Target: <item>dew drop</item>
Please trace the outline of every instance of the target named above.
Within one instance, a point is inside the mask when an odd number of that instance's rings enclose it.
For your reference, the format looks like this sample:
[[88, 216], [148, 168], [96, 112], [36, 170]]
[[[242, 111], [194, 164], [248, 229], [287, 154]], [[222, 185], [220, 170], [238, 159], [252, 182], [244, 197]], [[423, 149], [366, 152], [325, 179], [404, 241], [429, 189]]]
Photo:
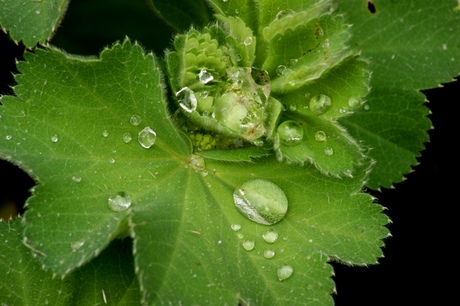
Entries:
[[326, 140], [326, 133], [323, 131], [319, 131], [315, 133], [315, 140], [319, 142], [322, 142]]
[[244, 240], [242, 243], [243, 248], [247, 251], [249, 251], [253, 250], [255, 246], [255, 242], [252, 240]]
[[198, 75], [199, 79], [202, 84], [206, 84], [210, 82], [215, 79], [211, 73], [208, 73], [206, 69], [201, 69]]
[[241, 229], [241, 225], [239, 224], [232, 224], [231, 227], [232, 230], [235, 231], [239, 231]]
[[51, 137], [51, 141], [55, 143], [59, 141], [59, 139], [57, 135], [55, 134]]
[[368, 111], [370, 108], [369, 104], [365, 104], [364, 106], [364, 110]]
[[260, 224], [271, 225], [281, 221], [284, 217], [288, 208], [288, 201], [284, 192], [275, 184], [269, 181], [262, 179], [256, 179], [247, 181], [235, 189], [233, 196], [235, 206], [240, 213], [252, 221]]
[[148, 126], [146, 127], [138, 133], [138, 141], [139, 143], [142, 147], [147, 149], [153, 146], [156, 140], [156, 132]]
[[184, 87], [176, 93], [176, 96], [178, 100], [180, 107], [184, 109], [185, 111], [190, 113], [196, 110], [197, 106], [197, 101], [196, 97], [194, 93], [191, 89], [187, 87]]
[[72, 182], [73, 181], [77, 183], [81, 182], [81, 177], [77, 176], [73, 176], [72, 178]]
[[304, 131], [302, 126], [297, 122], [296, 121], [288, 120], [289, 121], [285, 121], [279, 125], [277, 130], [281, 143], [287, 146], [292, 146], [296, 145], [302, 141], [304, 135]]
[[348, 105], [350, 108], [354, 108], [358, 107], [361, 103], [360, 104], [360, 99], [359, 99], [356, 97], [350, 97], [350, 99], [348, 101]]
[[125, 143], [129, 143], [132, 139], [132, 137], [130, 133], [124, 133], [122, 137], [122, 139]]
[[244, 45], [248, 46], [252, 44], [253, 40], [254, 39], [250, 36], [249, 36], [247, 37], [246, 37], [244, 41]]
[[266, 249], [268, 250], [265, 250], [263, 255], [266, 259], [270, 259], [274, 257], [275, 255], [275, 251], [271, 249]]
[[279, 65], [276, 69], [276, 73], [281, 76], [282, 75], [284, 74], [287, 68], [285, 65]]
[[289, 110], [292, 111], [296, 111], [297, 109], [297, 105], [295, 104], [290, 104], [289, 106]]
[[108, 204], [111, 210], [118, 212], [119, 211], [123, 211], [127, 209], [131, 206], [131, 198], [128, 193], [122, 192], [118, 192], [117, 194], [108, 198]]
[[272, 229], [270, 229], [262, 235], [263, 239], [268, 243], [274, 243], [278, 238], [278, 232], [276, 230]]
[[292, 267], [293, 266], [287, 265], [283, 265], [277, 270], [277, 274], [279, 281], [283, 281], [291, 277], [294, 271]]
[[74, 241], [76, 242], [72, 242], [70, 246], [71, 246], [72, 251], [75, 252], [82, 247], [85, 243], [85, 241]]
[[334, 155], [333, 154], [334, 152], [332, 148], [328, 147], [327, 147], [325, 148], [324, 149], [324, 153], [328, 156]]
[[134, 126], [136, 126], [140, 125], [140, 124], [142, 120], [143, 119], [139, 116], [137, 115], [132, 115], [130, 118], [130, 124]]
[[7, 140], [11, 140], [12, 139], [12, 135], [6, 135], [5, 139]]
[[316, 114], [318, 115], [323, 114], [328, 111], [331, 105], [331, 98], [328, 96], [323, 94], [319, 94], [311, 98], [309, 105], [311, 111]]
[[109, 134], [107, 130], [104, 130], [102, 134], [104, 138], [105, 137], [108, 137]]

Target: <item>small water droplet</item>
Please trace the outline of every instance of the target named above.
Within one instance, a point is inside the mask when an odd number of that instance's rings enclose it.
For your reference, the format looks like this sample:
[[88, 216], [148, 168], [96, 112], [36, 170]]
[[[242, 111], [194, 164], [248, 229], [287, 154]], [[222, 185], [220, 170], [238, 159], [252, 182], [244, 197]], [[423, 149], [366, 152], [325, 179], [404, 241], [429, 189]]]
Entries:
[[109, 134], [107, 130], [104, 130], [102, 134], [104, 138], [105, 137], [108, 137]]
[[199, 79], [199, 80], [202, 84], [206, 84], [214, 80], [214, 78], [212, 74], [206, 71], [208, 70], [204, 69], [201, 69], [198, 75]]
[[287, 212], [288, 206], [288, 201], [284, 192], [275, 184], [269, 181], [262, 179], [256, 179], [247, 181], [235, 189], [233, 195], [234, 203], [239, 212], [249, 219], [259, 224], [272, 225], [282, 220]]
[[364, 108], [364, 110], [368, 111], [370, 108], [369, 104], [365, 104], [363, 108]]
[[254, 39], [250, 36], [249, 36], [247, 37], [246, 37], [244, 41], [244, 45], [248, 46], [252, 44], [253, 40]]
[[252, 240], [246, 240], [242, 242], [242, 244], [243, 248], [247, 251], [249, 251], [253, 250], [255, 246], [255, 242]]
[[319, 142], [322, 142], [326, 140], [326, 133], [323, 131], [319, 131], [315, 133], [315, 140]]
[[74, 176], [73, 175], [72, 180], [77, 183], [81, 182], [81, 177], [77, 176]]
[[296, 64], [297, 64], [298, 60], [299, 59], [294, 59], [296, 58], [290, 60], [290, 65], [292, 66]]
[[184, 87], [176, 93], [176, 96], [178, 100], [180, 107], [184, 109], [185, 111], [190, 113], [196, 110], [197, 106], [197, 101], [196, 97], [194, 93], [191, 89], [187, 87]]
[[140, 125], [140, 124], [142, 120], [143, 119], [139, 116], [137, 115], [132, 115], [130, 118], [130, 124], [134, 126], [136, 126]]
[[290, 104], [289, 106], [289, 110], [292, 111], [296, 111], [297, 109], [297, 105], [295, 104]]
[[75, 252], [82, 247], [85, 243], [85, 241], [76, 241], [71, 243], [71, 248], [73, 252]]
[[264, 251], [264, 255], [263, 256], [268, 259], [270, 259], [274, 257], [275, 255], [275, 251], [271, 249], [268, 249]]
[[128, 193], [123, 192], [119, 192], [114, 196], [110, 196], [108, 199], [108, 204], [111, 210], [116, 211], [123, 211], [127, 209], [131, 206], [131, 198]]
[[122, 139], [125, 143], [129, 143], [132, 139], [132, 137], [130, 133], [124, 133], [122, 137]]
[[339, 109], [339, 112], [342, 114], [344, 114], [348, 112], [346, 108], [343, 107]]
[[232, 230], [235, 231], [239, 231], [241, 229], [241, 225], [239, 224], [232, 224], [231, 227]]
[[7, 140], [11, 140], [12, 139], [12, 135], [6, 135], [5, 138]]
[[278, 232], [276, 230], [272, 229], [269, 230], [263, 234], [262, 235], [263, 239], [268, 243], [274, 243], [278, 238]]
[[309, 105], [311, 111], [316, 114], [319, 115], [323, 114], [328, 111], [331, 105], [331, 98], [328, 96], [323, 94], [319, 94], [311, 98]]
[[349, 101], [348, 99], [348, 104], [350, 108], [354, 108], [358, 107], [361, 103], [360, 99], [359, 99], [356, 97], [350, 97]]
[[138, 133], [138, 141], [140, 145], [144, 148], [148, 149], [153, 146], [156, 140], [156, 132], [148, 126], [146, 127]]
[[276, 73], [281, 76], [282, 75], [284, 74], [287, 68], [285, 65], [279, 65], [276, 69]]
[[116, 160], [112, 158], [110, 160], [109, 158], [109, 163], [113, 164], [114, 162], [115, 164]]
[[59, 139], [57, 135], [55, 134], [51, 137], [51, 141], [55, 143], [59, 141]]
[[293, 266], [287, 265], [283, 265], [277, 270], [277, 274], [279, 281], [283, 281], [291, 277], [294, 271], [292, 267]]
[[296, 145], [302, 141], [304, 135], [304, 131], [302, 126], [297, 122], [296, 121], [288, 120], [289, 121], [285, 121], [279, 125], [277, 130], [281, 143], [287, 146], [292, 146]]
[[324, 149], [324, 153], [328, 156], [334, 155], [333, 154], [334, 152], [332, 148], [328, 147], [327, 147], [325, 148]]
[[40, 10], [36, 10], [35, 12], [37, 15], [41, 14], [41, 11]]

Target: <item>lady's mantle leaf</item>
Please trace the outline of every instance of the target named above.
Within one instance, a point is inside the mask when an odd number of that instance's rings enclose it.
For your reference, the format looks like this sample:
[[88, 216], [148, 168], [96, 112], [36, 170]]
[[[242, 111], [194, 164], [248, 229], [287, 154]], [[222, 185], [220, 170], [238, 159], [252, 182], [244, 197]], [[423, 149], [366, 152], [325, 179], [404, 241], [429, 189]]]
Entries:
[[[189, 151], [169, 121], [164, 102], [159, 72], [152, 55], [145, 56], [139, 46], [126, 42], [103, 52], [100, 59], [86, 59], [71, 57], [57, 50], [36, 50], [36, 54], [26, 53], [26, 62], [20, 63], [18, 67], [22, 74], [17, 76], [18, 85], [14, 89], [17, 97], [6, 96], [2, 99], [0, 140], [1, 156], [17, 164], [30, 173], [39, 183], [27, 203], [26, 222], [26, 244], [40, 256], [44, 266], [59, 274], [66, 274], [98, 254], [116, 236], [127, 230], [125, 216], [131, 211], [129, 207], [139, 205], [138, 198], [148, 190], [155, 178], [165, 175], [181, 164], [175, 156]], [[151, 130], [156, 133], [156, 141], [150, 150], [145, 148], [151, 145], [153, 135]]]
[[9, 32], [12, 38], [16, 41], [22, 41], [26, 47], [34, 47], [37, 43], [44, 44], [52, 35], [59, 22], [62, 18], [66, 10], [69, 0], [46, 0], [38, 1], [16, 0], [4, 0], [1, 2], [0, 15], [0, 27]]

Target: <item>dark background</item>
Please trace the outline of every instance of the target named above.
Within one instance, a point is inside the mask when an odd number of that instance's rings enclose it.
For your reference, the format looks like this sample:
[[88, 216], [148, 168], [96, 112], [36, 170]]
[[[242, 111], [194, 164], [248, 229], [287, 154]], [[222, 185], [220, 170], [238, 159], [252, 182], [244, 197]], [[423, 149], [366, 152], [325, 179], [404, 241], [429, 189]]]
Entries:
[[[458, 183], [457, 164], [455, 158], [459, 156], [454, 140], [458, 139], [458, 127], [454, 126], [456, 104], [460, 102], [460, 82], [445, 84], [444, 88], [424, 91], [429, 101], [428, 106], [432, 112], [430, 118], [435, 128], [429, 132], [431, 140], [419, 159], [420, 165], [416, 166], [413, 173], [407, 175], [407, 180], [395, 185], [395, 189], [385, 189], [380, 192], [371, 192], [378, 198], [378, 202], [388, 209], [387, 213], [393, 222], [389, 227], [393, 237], [386, 239], [385, 258], [380, 259], [380, 265], [365, 267], [349, 267], [333, 263], [336, 274], [334, 278], [338, 293], [334, 298], [337, 306], [346, 305], [420, 305], [432, 300], [437, 305], [450, 305], [457, 295], [455, 246], [458, 240], [455, 225], [457, 217], [453, 210], [458, 201], [454, 183]], [[126, 35], [144, 42], [147, 37], [136, 37], [137, 29], [129, 26], [131, 21], [119, 16], [113, 16], [113, 22], [128, 24], [123, 34], [115, 32], [104, 40], [98, 39], [97, 28], [90, 33], [69, 25], [81, 19], [78, 15], [68, 15], [52, 43], [63, 45], [68, 52], [82, 54], [96, 54], [106, 45], [121, 39]], [[5, 161], [0, 161], [0, 214], [8, 215], [19, 212], [34, 182], [21, 170]], [[14, 84], [12, 73], [16, 73], [15, 66], [15, 59], [20, 59], [25, 47], [14, 45], [5, 33], [0, 33], [0, 94], [12, 94], [10, 86]], [[153, 26], [156, 30], [152, 38], [162, 42], [155, 45], [155, 52], [159, 53], [170, 44], [170, 29], [163, 25], [161, 29], [147, 21], [150, 17], [146, 16], [145, 20], [136, 20], [143, 26]], [[99, 18], [96, 13], [93, 18]]]

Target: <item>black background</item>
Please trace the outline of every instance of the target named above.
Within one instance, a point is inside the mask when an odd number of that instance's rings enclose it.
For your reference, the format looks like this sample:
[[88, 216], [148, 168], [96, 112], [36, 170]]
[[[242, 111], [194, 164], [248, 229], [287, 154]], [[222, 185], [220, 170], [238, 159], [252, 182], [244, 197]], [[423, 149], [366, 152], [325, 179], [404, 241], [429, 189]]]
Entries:
[[[333, 263], [336, 274], [334, 278], [337, 288], [337, 293], [334, 297], [337, 306], [348, 305], [416, 305], [434, 301], [434, 305], [448, 305], [455, 296], [457, 274], [455, 251], [457, 240], [456, 215], [458, 175], [456, 158], [459, 156], [456, 142], [459, 129], [455, 126], [457, 105], [460, 101], [460, 83], [446, 83], [444, 88], [425, 91], [433, 115], [429, 116], [435, 128], [429, 132], [431, 140], [419, 159], [420, 163], [404, 182], [396, 184], [394, 189], [385, 189], [380, 192], [373, 192], [379, 203], [388, 208], [387, 214], [394, 221], [389, 227], [393, 237], [386, 239], [385, 258], [379, 259], [380, 265], [365, 267], [349, 267]], [[13, 202], [21, 206], [28, 195], [28, 189], [33, 186], [33, 181], [22, 171], [5, 161], [0, 161], [0, 205]], [[0, 94], [11, 94], [10, 86], [14, 84], [12, 74], [15, 70], [15, 58], [20, 59], [24, 48], [11, 42], [5, 34], [0, 33]]]

